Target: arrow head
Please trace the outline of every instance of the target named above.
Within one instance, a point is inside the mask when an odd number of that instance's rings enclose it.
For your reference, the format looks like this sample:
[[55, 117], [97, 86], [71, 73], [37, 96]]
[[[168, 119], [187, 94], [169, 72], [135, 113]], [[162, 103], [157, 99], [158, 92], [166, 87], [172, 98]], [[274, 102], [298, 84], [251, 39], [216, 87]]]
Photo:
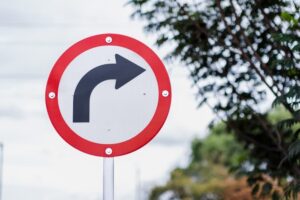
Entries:
[[145, 69], [130, 61], [118, 54], [115, 54], [116, 62], [117, 67], [118, 65], [119, 71], [119, 72], [116, 79], [115, 89], [118, 89], [138, 76], [145, 71]]

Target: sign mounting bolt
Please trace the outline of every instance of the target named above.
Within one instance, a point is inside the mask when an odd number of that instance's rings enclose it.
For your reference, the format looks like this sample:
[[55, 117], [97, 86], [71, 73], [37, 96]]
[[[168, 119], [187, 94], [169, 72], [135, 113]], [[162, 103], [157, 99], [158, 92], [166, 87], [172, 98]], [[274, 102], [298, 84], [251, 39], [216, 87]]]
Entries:
[[105, 38], [106, 43], [111, 43], [112, 41], [112, 37], [109, 36]]
[[162, 91], [162, 96], [164, 97], [168, 97], [169, 95], [169, 91], [165, 90]]
[[48, 95], [50, 99], [54, 99], [56, 96], [57, 95], [53, 92], [50, 92]]
[[106, 147], [105, 152], [107, 155], [111, 155], [112, 153], [112, 149], [111, 148], [107, 148]]

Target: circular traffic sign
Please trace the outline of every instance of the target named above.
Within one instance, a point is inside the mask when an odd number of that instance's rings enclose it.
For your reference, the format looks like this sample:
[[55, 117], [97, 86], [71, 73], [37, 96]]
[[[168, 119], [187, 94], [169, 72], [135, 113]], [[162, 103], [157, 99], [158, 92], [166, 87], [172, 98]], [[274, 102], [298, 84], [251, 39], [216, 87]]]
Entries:
[[64, 140], [72, 146], [79, 150], [89, 154], [105, 157], [114, 157], [133, 152], [148, 143], [159, 131], [165, 122], [170, 108], [171, 98], [171, 88], [168, 74], [161, 60], [149, 47], [139, 41], [124, 35], [114, 34], [101, 34], [81, 40], [66, 50], [56, 62], [51, 71], [47, 83], [45, 97], [48, 115], [55, 129]]

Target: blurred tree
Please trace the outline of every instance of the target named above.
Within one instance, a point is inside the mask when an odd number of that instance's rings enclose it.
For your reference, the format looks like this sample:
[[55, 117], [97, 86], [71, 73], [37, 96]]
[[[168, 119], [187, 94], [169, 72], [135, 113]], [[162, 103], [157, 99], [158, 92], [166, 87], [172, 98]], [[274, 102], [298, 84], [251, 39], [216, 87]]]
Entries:
[[[244, 171], [249, 175], [249, 183], [256, 185], [262, 177], [262, 174], [267, 175], [273, 179], [277, 179], [281, 182], [288, 182], [290, 186], [286, 188], [286, 196], [295, 198], [300, 190], [300, 142], [299, 137], [300, 129], [295, 126], [300, 120], [300, 62], [300, 30], [299, 21], [300, 15], [298, 3], [291, 0], [214, 0], [210, 1], [200, 0], [187, 1], [183, 0], [130, 0], [130, 4], [137, 8], [132, 17], [139, 17], [147, 20], [148, 24], [145, 28], [147, 32], [154, 32], [158, 35], [157, 45], [171, 44], [173, 48], [168, 57], [170, 60], [177, 59], [185, 64], [190, 72], [190, 77], [198, 91], [197, 95], [200, 107], [204, 103], [210, 106], [219, 118], [224, 121], [226, 126], [249, 152], [249, 156], [247, 160], [251, 170]], [[289, 117], [279, 122], [274, 123], [268, 119], [268, 114], [265, 109], [266, 97], [271, 95], [275, 98], [273, 106], [280, 104], [289, 112]], [[269, 184], [264, 184], [264, 193], [272, 193], [273, 191]], [[274, 200], [278, 195], [274, 193]]]
[[[179, 199], [183, 200], [187, 199], [214, 200], [222, 199], [227, 200], [253, 199], [252, 195], [258, 199], [272, 200], [281, 198], [284, 194], [283, 189], [284, 183], [280, 183], [278, 179], [270, 177], [268, 173], [262, 173], [253, 175], [253, 165], [249, 160], [249, 155], [252, 150], [245, 149], [242, 143], [235, 138], [232, 133], [228, 132], [224, 123], [218, 123], [211, 128], [207, 137], [203, 139], [196, 138], [192, 141], [190, 159], [189, 164], [184, 168], [177, 168], [172, 171], [169, 180], [165, 185], [155, 187], [152, 191], [149, 199], [154, 200], [162, 199], [166, 196], [170, 199]], [[289, 117], [289, 113], [282, 108], [277, 108], [269, 113], [268, 117], [269, 121], [277, 122]], [[244, 175], [250, 175], [248, 178]]]
[[251, 199], [251, 188], [247, 186], [246, 178], [236, 179], [228, 173], [229, 167], [236, 166], [237, 163], [241, 163], [245, 161], [248, 153], [243, 148], [241, 144], [237, 142], [235, 138], [231, 135], [226, 133], [225, 127], [222, 122], [211, 129], [210, 134], [204, 139], [194, 139], [191, 145], [191, 155], [189, 165], [185, 168], [177, 168], [172, 171], [169, 180], [166, 185], [156, 187], [153, 189], [149, 199], [154, 200], [161, 199], [165, 196], [169, 195], [168, 199], [176, 199], [187, 200], [198, 199], [203, 200], [232, 199], [240, 199], [232, 197], [234, 196], [238, 197], [243, 192], [243, 199]]

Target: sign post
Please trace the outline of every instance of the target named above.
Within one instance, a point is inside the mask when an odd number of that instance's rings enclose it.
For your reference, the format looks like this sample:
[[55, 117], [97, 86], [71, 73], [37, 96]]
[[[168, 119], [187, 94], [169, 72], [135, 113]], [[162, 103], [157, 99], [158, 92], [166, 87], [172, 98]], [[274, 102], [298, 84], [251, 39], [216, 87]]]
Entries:
[[114, 158], [104, 158], [103, 161], [103, 200], [113, 200], [114, 198]]
[[0, 200], [2, 200], [3, 183], [3, 161], [4, 163], [3, 155], [4, 157], [3, 149], [3, 145], [4, 144], [0, 143]]
[[168, 74], [161, 60], [151, 49], [141, 42], [130, 37], [118, 34], [101, 34], [84, 39], [76, 43], [64, 52], [57, 61], [51, 70], [46, 87], [45, 98], [48, 115], [55, 129], [62, 138], [73, 147], [88, 154], [104, 157], [104, 185], [103, 196], [105, 200], [113, 200], [113, 158], [130, 153], [137, 150], [152, 140], [163, 126], [169, 112], [171, 100], [171, 88]]

